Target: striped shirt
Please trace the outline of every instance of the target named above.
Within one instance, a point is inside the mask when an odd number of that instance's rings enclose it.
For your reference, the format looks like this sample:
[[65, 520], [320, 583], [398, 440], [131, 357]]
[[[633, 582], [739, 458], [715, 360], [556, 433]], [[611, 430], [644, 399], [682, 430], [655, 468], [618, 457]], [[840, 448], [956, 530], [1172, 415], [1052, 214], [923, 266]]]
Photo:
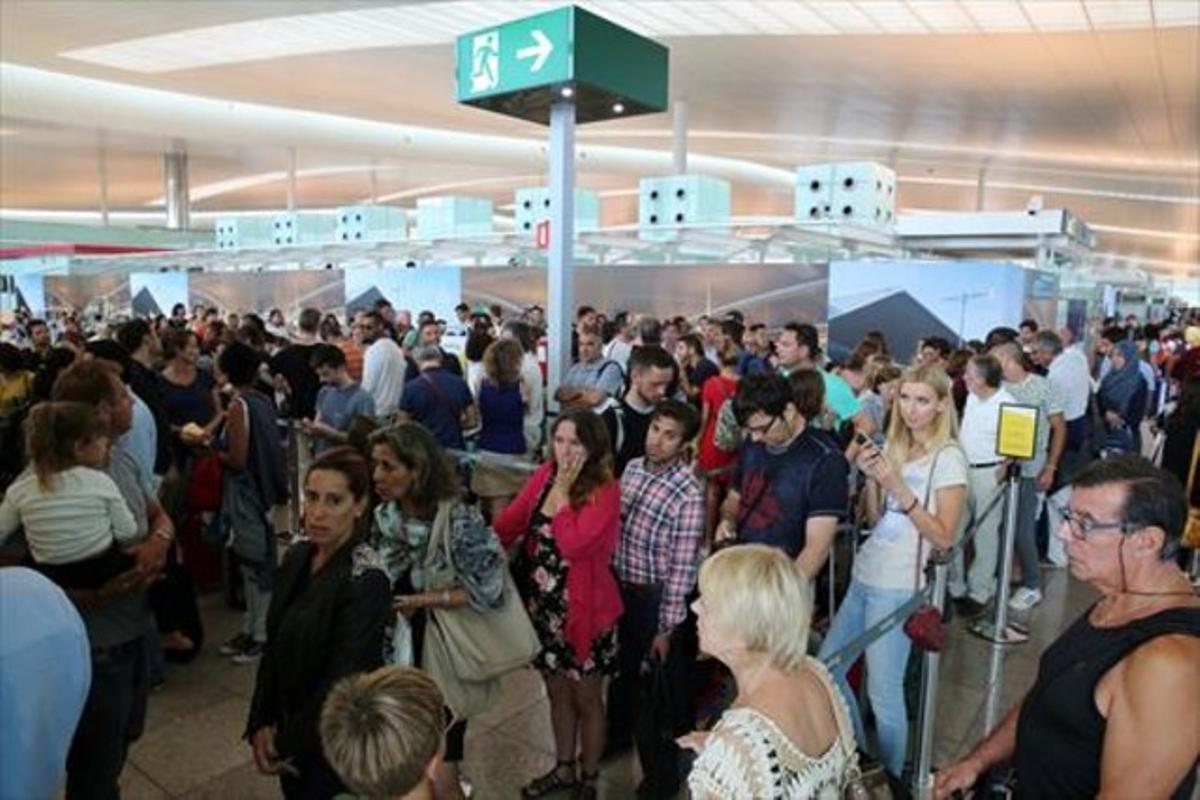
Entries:
[[704, 525], [704, 495], [689, 463], [679, 460], [668, 466], [655, 469], [641, 457], [628, 462], [621, 479], [621, 534], [615, 556], [615, 567], [619, 578], [626, 583], [662, 585], [658, 627], [659, 633], [669, 631], [686, 617], [686, 597], [695, 584]]

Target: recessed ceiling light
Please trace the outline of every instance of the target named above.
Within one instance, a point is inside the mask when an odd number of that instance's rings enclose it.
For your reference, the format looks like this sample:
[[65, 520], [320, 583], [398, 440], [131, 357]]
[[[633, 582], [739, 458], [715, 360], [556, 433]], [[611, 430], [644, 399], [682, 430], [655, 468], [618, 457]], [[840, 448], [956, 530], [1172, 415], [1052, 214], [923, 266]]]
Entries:
[[574, 91], [572, 87], [566, 86], [561, 89], [560, 93], [563, 98], [570, 98], [574, 96]]
[[613, 105], [612, 109], [613, 113], [618, 114], [623, 114], [626, 109], [622, 103], [618, 102]]

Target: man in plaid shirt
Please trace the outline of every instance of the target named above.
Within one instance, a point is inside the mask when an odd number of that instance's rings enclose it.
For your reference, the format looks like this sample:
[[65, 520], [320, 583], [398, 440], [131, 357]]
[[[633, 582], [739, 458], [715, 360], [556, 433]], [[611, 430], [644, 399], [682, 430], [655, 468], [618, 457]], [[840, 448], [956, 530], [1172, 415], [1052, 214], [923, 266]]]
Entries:
[[[636, 726], [638, 749], [645, 779], [638, 791], [638, 797], [674, 797], [679, 785], [678, 750], [671, 738], [654, 735], [661, 725], [635, 725], [634, 704], [644, 662], [657, 660], [668, 673], [670, 686], [678, 692], [671, 708], [678, 710], [686, 705], [687, 646], [680, 635], [687, 612], [687, 598], [694, 588], [704, 527], [704, 494], [692, 468], [686, 446], [699, 430], [694, 408], [680, 401], [659, 402], [651, 417], [646, 438], [646, 456], [630, 461], [622, 476], [622, 530], [614, 562], [625, 608], [618, 634], [620, 651], [619, 670], [609, 690], [610, 753], [625, 749]], [[638, 713], [650, 711], [650, 703], [638, 703]]]

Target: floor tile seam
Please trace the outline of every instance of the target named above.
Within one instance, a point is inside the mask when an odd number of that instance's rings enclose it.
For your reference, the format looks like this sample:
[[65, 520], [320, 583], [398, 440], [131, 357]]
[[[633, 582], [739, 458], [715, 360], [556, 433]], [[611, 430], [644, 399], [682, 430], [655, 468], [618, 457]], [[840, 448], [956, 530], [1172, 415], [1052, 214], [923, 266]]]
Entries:
[[160, 783], [145, 769], [138, 764], [131, 754], [127, 759], [142, 778], [165, 796], [174, 800], [180, 796], [172, 792]]

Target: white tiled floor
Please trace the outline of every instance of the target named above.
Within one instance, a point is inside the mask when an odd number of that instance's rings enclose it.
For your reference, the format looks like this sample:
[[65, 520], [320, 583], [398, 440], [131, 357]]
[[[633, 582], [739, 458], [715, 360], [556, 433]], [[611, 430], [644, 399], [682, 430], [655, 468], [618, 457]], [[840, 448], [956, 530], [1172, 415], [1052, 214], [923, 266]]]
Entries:
[[[146, 734], [133, 748], [121, 782], [126, 800], [177, 798], [224, 800], [278, 797], [277, 783], [254, 772], [249, 748], [240, 740], [254, 677], [254, 668], [234, 665], [217, 655], [215, 646], [235, 632], [239, 616], [225, 608], [216, 596], [201, 600], [209, 640], [204, 652], [190, 665], [168, 667], [167, 683], [152, 695]], [[1031, 642], [1003, 651], [1003, 685], [991, 686], [988, 679], [993, 646], [967, 633], [961, 621], [952, 622], [950, 643], [941, 660], [934, 760], [942, 763], [967, 749], [982, 734], [989, 692], [999, 691], [1002, 702], [1001, 712], [1034, 681], [1039, 653], [1092, 601], [1093, 593], [1061, 571], [1046, 572], [1046, 598], [1031, 617]], [[508, 676], [500, 704], [469, 727], [464, 769], [482, 800], [517, 797], [519, 787], [554, 764], [546, 696], [539, 678], [529, 670]], [[600, 781], [603, 798], [631, 798], [636, 778], [632, 756], [605, 763]]]

